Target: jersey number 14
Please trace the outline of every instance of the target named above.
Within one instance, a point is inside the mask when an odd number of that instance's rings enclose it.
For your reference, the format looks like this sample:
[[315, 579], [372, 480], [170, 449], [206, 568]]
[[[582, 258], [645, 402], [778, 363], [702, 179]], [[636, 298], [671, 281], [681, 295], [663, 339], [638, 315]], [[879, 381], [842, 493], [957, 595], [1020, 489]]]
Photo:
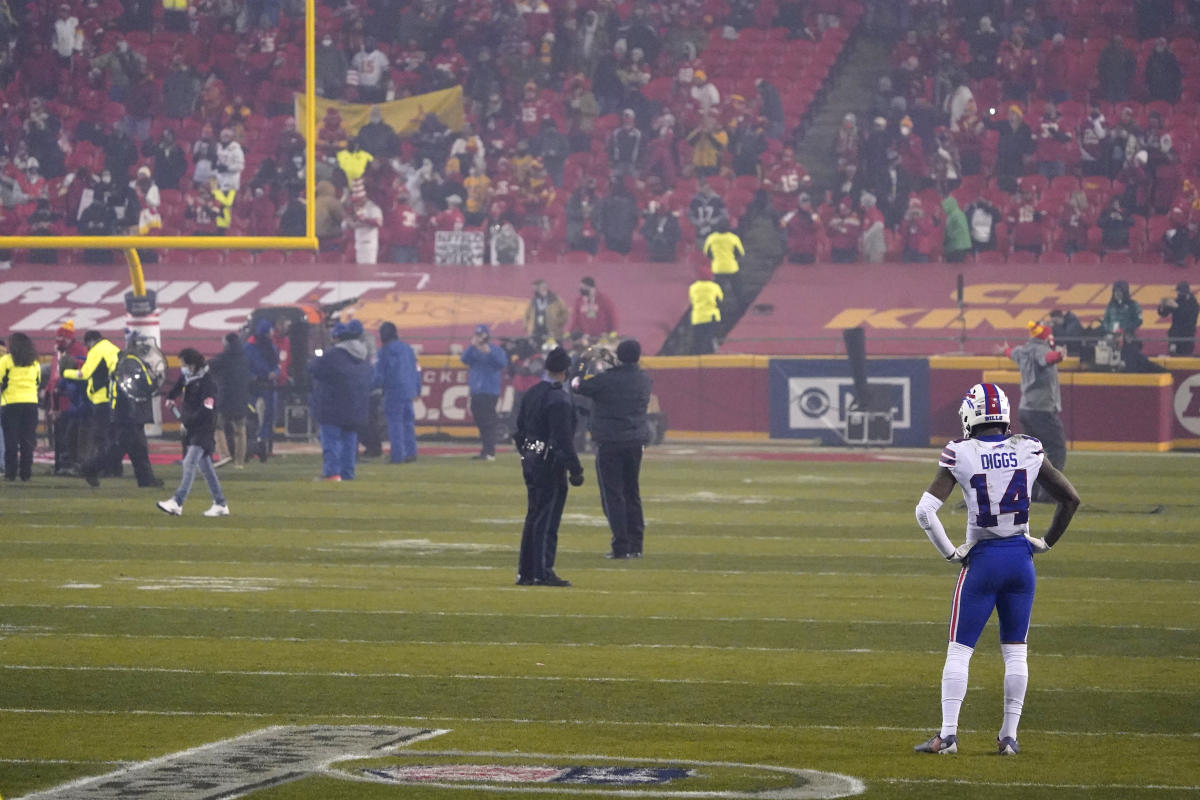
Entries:
[[970, 484], [976, 493], [978, 511], [976, 523], [979, 527], [986, 528], [995, 527], [998, 523], [998, 514], [1014, 513], [1014, 525], [1027, 523], [1029, 503], [1026, 471], [1022, 469], [1014, 470], [1008, 485], [1000, 499], [997, 512], [992, 514], [992, 502], [988, 492], [987, 476], [983, 474], [976, 474], [971, 477]]

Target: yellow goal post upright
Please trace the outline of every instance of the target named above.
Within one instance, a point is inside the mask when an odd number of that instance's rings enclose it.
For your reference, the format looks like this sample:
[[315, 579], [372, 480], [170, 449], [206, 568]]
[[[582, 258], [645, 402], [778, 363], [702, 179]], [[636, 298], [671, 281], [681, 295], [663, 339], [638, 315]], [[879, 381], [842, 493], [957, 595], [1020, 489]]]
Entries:
[[[138, 236], [131, 235], [111, 236], [0, 236], [0, 249], [98, 249], [123, 250], [128, 265], [133, 298], [147, 298], [145, 279], [137, 248], [159, 250], [260, 250], [264, 249], [317, 251], [318, 245], [315, 229], [315, 179], [316, 153], [315, 31], [316, 25], [315, 0], [305, 0], [305, 94], [306, 98], [303, 129], [306, 140], [305, 195], [306, 204], [305, 235], [301, 237], [273, 236]], [[147, 309], [140, 315], [131, 307], [131, 315], [140, 316], [151, 313], [153, 309]]]

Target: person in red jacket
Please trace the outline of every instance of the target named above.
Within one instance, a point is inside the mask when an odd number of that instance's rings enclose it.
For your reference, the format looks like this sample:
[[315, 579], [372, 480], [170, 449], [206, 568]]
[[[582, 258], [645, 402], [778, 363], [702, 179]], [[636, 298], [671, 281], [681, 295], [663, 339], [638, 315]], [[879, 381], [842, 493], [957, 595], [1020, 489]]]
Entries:
[[859, 252], [858, 248], [861, 230], [861, 221], [854, 211], [850, 197], [842, 197], [826, 227], [829, 235], [831, 250], [831, 260], [835, 263], [854, 263], [858, 261]]
[[1038, 254], [1042, 253], [1046, 236], [1044, 221], [1046, 214], [1036, 208], [1032, 192], [1027, 190], [1022, 192], [1020, 200], [1010, 210], [1007, 216], [1007, 222], [1010, 230], [1013, 250], [1031, 252]]
[[937, 224], [926, 213], [919, 198], [914, 197], [909, 200], [908, 208], [899, 226], [899, 230], [903, 243], [903, 261], [909, 263], [929, 263], [932, 259], [936, 241], [940, 236]]
[[397, 194], [394, 204], [387, 214], [383, 231], [389, 246], [390, 260], [395, 263], [417, 263], [423, 226], [423, 220], [409, 203], [407, 192], [402, 191]]
[[573, 338], [578, 338], [581, 334], [593, 340], [618, 331], [617, 311], [609, 298], [598, 290], [593, 277], [583, 277], [580, 283], [580, 293], [574, 303], [573, 310], [568, 328]]
[[815, 262], [817, 247], [823, 232], [823, 227], [820, 217], [813, 208], [810, 196], [804, 191], [798, 196], [798, 207], [784, 215], [780, 220], [780, 227], [785, 230], [789, 262], [801, 264], [811, 264]]

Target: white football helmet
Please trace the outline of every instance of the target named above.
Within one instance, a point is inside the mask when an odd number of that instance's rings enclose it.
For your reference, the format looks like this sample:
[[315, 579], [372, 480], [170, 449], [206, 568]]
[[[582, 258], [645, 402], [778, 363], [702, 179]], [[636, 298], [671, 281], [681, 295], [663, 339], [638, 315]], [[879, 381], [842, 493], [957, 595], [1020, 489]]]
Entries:
[[998, 385], [987, 383], [973, 385], [964, 396], [960, 405], [959, 412], [964, 437], [970, 437], [974, 426], [986, 424], [1003, 423], [1007, 432], [1010, 421], [1010, 404], [1006, 394]]

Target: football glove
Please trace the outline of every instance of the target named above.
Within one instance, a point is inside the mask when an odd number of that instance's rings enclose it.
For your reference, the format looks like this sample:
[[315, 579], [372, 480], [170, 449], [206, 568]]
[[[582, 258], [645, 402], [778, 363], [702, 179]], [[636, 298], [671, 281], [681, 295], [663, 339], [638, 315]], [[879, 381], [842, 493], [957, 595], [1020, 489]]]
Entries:
[[1031, 546], [1034, 553], [1039, 553], [1037, 554], [1048, 552], [1051, 548], [1051, 546], [1045, 542], [1043, 538], [1038, 537], [1034, 537], [1026, 533], [1025, 537]]
[[947, 556], [947, 560], [953, 563], [962, 563], [966, 560], [973, 545], [973, 543], [965, 543], [958, 546], [950, 556]]
[[574, 473], [569, 476], [569, 482], [571, 486], [578, 487], [583, 485], [584, 481], [584, 475], [582, 470], [577, 473]]

